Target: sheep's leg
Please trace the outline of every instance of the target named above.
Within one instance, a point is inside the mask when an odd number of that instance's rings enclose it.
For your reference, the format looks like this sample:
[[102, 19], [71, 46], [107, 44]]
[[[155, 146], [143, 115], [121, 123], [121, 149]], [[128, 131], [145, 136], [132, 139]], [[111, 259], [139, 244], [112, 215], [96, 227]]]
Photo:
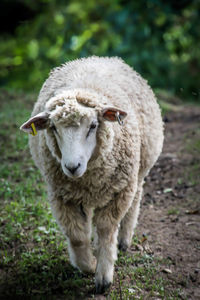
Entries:
[[114, 264], [114, 263], [117, 258], [117, 236], [118, 230], [115, 226], [110, 230], [106, 229], [106, 230], [99, 229], [97, 230], [98, 234], [98, 246], [96, 254], [97, 256], [97, 267], [95, 277], [96, 285], [96, 289], [97, 293], [104, 293], [106, 289], [110, 286], [113, 280]]
[[93, 255], [91, 249], [90, 244], [91, 228], [92, 210], [81, 206], [76, 206], [71, 203], [62, 204], [62, 201], [52, 201], [52, 210], [55, 217], [63, 232], [68, 238], [68, 249], [71, 263], [75, 267], [84, 272], [94, 273], [96, 268], [96, 259]]
[[142, 197], [143, 185], [143, 181], [142, 183], [138, 185], [138, 188], [135, 196], [131, 206], [126, 214], [122, 220], [120, 226], [118, 238], [118, 246], [120, 250], [126, 251], [127, 249], [131, 244], [132, 239], [134, 232], [135, 226], [136, 228], [139, 213], [140, 207], [140, 202]]
[[118, 228], [121, 220], [129, 208], [134, 194], [133, 190], [129, 187], [129, 191], [124, 191], [117, 195], [116, 199], [110, 201], [106, 207], [96, 209], [95, 212], [94, 220], [96, 227], [98, 239], [97, 244], [96, 254], [97, 258], [97, 266], [95, 276], [96, 285], [96, 289], [97, 293], [102, 293], [109, 287], [113, 280], [114, 263], [117, 258], [117, 240]]

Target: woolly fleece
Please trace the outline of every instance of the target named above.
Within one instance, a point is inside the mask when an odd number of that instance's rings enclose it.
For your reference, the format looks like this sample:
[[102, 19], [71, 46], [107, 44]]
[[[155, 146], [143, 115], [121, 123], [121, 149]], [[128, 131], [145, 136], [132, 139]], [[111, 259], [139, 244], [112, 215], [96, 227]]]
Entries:
[[[53, 133], [49, 128], [39, 132], [37, 136], [30, 136], [30, 149], [34, 160], [41, 172], [47, 184], [50, 203], [54, 214], [63, 231], [69, 239], [69, 248], [71, 263], [83, 270], [96, 271], [96, 283], [97, 291], [103, 291], [112, 280], [113, 272], [113, 264], [116, 257], [116, 248], [118, 227], [121, 221], [121, 227], [118, 239], [122, 248], [130, 245], [134, 227], [136, 226], [144, 178], [155, 163], [161, 153], [163, 142], [163, 125], [160, 110], [152, 90], [141, 76], [119, 58], [97, 57], [90, 57], [69, 62], [53, 70], [41, 89], [38, 99], [32, 112], [32, 116], [44, 111], [49, 112], [54, 112], [54, 117], [69, 125], [64, 110], [64, 104], [70, 105], [73, 113], [84, 114], [84, 105], [98, 111], [99, 121], [99, 127], [97, 133], [97, 146], [94, 154], [90, 160], [85, 174], [81, 178], [70, 179], [64, 174], [60, 165], [61, 154], [58, 147]], [[109, 122], [102, 119], [101, 111], [105, 108], [114, 106], [128, 113], [123, 125], [121, 126], [116, 122]], [[89, 249], [89, 240], [91, 232], [92, 209], [94, 209], [94, 222], [97, 227], [98, 240], [97, 245], [97, 269], [95, 265], [95, 260]], [[85, 257], [77, 246], [85, 252]]]

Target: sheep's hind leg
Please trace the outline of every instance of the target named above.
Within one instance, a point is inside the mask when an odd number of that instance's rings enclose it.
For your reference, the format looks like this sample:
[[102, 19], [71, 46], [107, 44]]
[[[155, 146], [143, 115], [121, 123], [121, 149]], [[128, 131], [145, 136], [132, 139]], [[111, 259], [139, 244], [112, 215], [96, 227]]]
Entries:
[[57, 202], [53, 201], [52, 204], [52, 209], [55, 217], [62, 230], [68, 239], [68, 249], [70, 260], [72, 265], [80, 270], [80, 271], [88, 273], [94, 273], [96, 268], [96, 258], [93, 256], [90, 245], [91, 227], [92, 209], [84, 208], [81, 206], [77, 206], [70, 203], [63, 204], [62, 201]]
[[126, 251], [129, 246], [131, 245], [132, 239], [134, 232], [135, 226], [136, 228], [139, 213], [140, 207], [140, 203], [142, 196], [143, 187], [143, 183], [139, 185], [135, 196], [132, 204], [128, 211], [124, 217], [121, 222], [120, 227], [118, 238], [118, 246], [120, 250], [125, 251]]

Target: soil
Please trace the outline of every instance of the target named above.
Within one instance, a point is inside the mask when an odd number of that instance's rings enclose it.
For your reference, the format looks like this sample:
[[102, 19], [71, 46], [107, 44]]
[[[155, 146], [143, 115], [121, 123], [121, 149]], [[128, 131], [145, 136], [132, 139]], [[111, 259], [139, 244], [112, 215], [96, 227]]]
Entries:
[[151, 249], [153, 250], [154, 256], [161, 257], [168, 260], [170, 268], [165, 271], [166, 265], [162, 265], [164, 273], [163, 273], [175, 288], [180, 288], [183, 292], [183, 299], [200, 299], [200, 203], [199, 199], [200, 191], [200, 156], [199, 149], [195, 149], [195, 142], [200, 141], [200, 107], [181, 107], [181, 108], [166, 115], [165, 120], [165, 141], [163, 151], [157, 163], [146, 180], [142, 205], [137, 232], [140, 235], [144, 233], [146, 234]]

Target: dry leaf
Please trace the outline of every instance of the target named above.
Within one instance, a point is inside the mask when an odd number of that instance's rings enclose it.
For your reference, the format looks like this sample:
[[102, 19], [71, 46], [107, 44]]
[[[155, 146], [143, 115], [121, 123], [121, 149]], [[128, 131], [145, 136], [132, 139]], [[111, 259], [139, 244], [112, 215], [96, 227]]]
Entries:
[[163, 269], [162, 272], [170, 274], [173, 272], [171, 270], [166, 268], [167, 269]]
[[168, 193], [173, 191], [172, 188], [166, 188], [166, 190], [165, 188], [163, 192], [165, 193]]
[[147, 239], [147, 238], [144, 234], [140, 242], [142, 245]]
[[144, 250], [144, 249], [142, 245], [138, 244], [136, 244], [136, 249], [141, 251], [142, 253]]
[[185, 226], [198, 225], [200, 224], [197, 222], [189, 222], [185, 224], [187, 225]]
[[149, 254], [153, 254], [153, 252], [149, 245], [148, 241], [146, 240], [143, 244], [143, 248], [146, 253]]
[[199, 214], [200, 212], [200, 210], [198, 209], [194, 209], [196, 210], [186, 210], [185, 213], [188, 214]]

